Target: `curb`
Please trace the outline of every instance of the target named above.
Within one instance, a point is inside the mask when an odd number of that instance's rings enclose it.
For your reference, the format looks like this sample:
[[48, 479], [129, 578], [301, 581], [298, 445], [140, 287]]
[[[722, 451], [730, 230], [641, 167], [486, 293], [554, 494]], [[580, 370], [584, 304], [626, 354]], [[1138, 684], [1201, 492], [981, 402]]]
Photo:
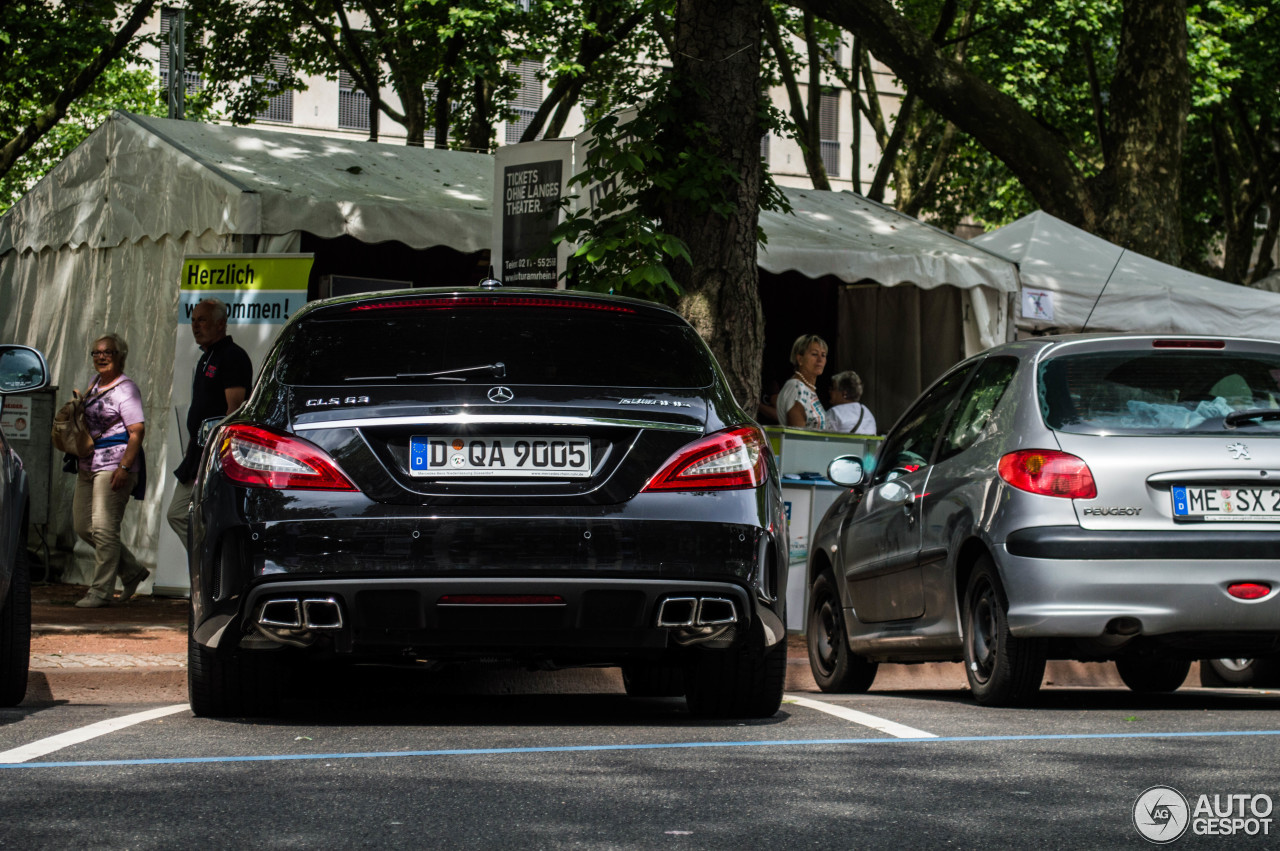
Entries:
[[90, 625], [40, 624], [32, 625], [31, 631], [33, 635], [50, 633], [55, 634], [96, 634], [120, 632], [140, 632], [160, 630], [184, 631], [188, 628], [184, 625], [168, 624], [159, 624], [152, 622], [125, 623]]

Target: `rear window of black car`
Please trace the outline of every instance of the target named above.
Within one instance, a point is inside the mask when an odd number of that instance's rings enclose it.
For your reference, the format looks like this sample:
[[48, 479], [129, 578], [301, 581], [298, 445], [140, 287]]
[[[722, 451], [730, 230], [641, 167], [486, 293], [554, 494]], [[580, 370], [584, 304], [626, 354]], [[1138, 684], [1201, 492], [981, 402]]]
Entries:
[[[453, 381], [552, 385], [699, 388], [712, 384], [713, 374], [709, 353], [692, 327], [673, 317], [640, 313], [613, 313], [581, 308], [515, 306], [424, 310], [323, 311], [293, 327], [279, 354], [278, 379], [292, 385], [330, 385], [359, 383], [439, 383]], [[413, 375], [458, 370], [449, 377], [413, 377]], [[473, 368], [502, 363], [502, 372]]]
[[[1240, 411], [1274, 411], [1280, 408], [1280, 353], [1209, 351], [1160, 351], [1148, 349], [1132, 351], [1108, 351], [1062, 355], [1042, 362], [1039, 374], [1040, 401], [1046, 424], [1056, 430], [1079, 433], [1179, 434], [1223, 433], [1226, 417]], [[1280, 419], [1260, 419], [1233, 423], [1236, 428], [1280, 432]]]

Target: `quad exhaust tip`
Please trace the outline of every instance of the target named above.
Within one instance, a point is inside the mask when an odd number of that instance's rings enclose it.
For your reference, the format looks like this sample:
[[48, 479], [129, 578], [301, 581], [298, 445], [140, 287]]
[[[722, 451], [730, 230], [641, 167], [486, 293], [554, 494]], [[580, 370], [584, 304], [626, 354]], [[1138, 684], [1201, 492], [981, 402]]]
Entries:
[[734, 602], [730, 599], [718, 597], [672, 597], [663, 600], [658, 608], [657, 625], [664, 628], [679, 628], [728, 625], [736, 623], [738, 619]]
[[338, 630], [344, 627], [341, 606], [335, 597], [322, 598], [283, 598], [267, 600], [260, 607], [257, 622], [261, 627], [280, 629]]

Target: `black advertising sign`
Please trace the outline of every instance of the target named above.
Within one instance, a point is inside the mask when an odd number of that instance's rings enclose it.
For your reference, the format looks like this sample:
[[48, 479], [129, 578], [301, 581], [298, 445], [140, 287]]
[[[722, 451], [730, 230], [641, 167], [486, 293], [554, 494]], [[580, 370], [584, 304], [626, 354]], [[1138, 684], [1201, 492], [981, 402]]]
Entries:
[[556, 248], [552, 241], [552, 233], [558, 221], [558, 204], [561, 194], [563, 163], [559, 159], [505, 166], [502, 176], [502, 266], [499, 276], [503, 283], [512, 286], [540, 286], [553, 288], [557, 286], [557, 263]]

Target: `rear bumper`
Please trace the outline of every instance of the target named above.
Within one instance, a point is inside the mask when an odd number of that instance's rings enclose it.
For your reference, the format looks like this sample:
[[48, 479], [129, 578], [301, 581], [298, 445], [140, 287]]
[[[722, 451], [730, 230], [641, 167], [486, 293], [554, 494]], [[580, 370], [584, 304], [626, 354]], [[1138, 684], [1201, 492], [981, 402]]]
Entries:
[[1011, 532], [1006, 538], [1006, 547], [1010, 554], [1025, 558], [1075, 561], [1084, 560], [1215, 560], [1234, 559], [1239, 560], [1280, 559], [1280, 532], [1232, 529], [1227, 525], [1215, 528], [1202, 525], [1181, 527], [1174, 530], [1094, 530], [1073, 526], [1051, 526], [1024, 528]]
[[[617, 663], [628, 659], [655, 658], [680, 645], [678, 639], [691, 632], [658, 625], [659, 606], [667, 599], [705, 599], [731, 602], [737, 620], [719, 633], [721, 643], [734, 641], [759, 619], [769, 645], [786, 636], [781, 616], [742, 585], [726, 582], [619, 579], [495, 577], [436, 577], [426, 578], [322, 577], [305, 580], [263, 581], [246, 590], [236, 614], [211, 616], [194, 630], [198, 643], [225, 651], [238, 646], [270, 647], [257, 627], [266, 606], [286, 601], [333, 601], [341, 616], [317, 630], [279, 630], [307, 644], [316, 639], [337, 654], [354, 658], [417, 657], [433, 659], [469, 659], [494, 657], [553, 660], [557, 664]], [[285, 611], [278, 604], [265, 611]]]
[[[1185, 555], [1161, 558], [1148, 555], [1091, 559], [1072, 556], [1070, 548], [1055, 558], [1031, 558], [1015, 554], [1022, 551], [1011, 546], [998, 549], [996, 558], [1009, 603], [1009, 630], [1018, 637], [1098, 638], [1108, 634], [1153, 636], [1191, 633], [1216, 634], [1237, 633], [1280, 633], [1280, 559], [1237, 559], [1224, 554], [1212, 560]], [[1272, 592], [1258, 600], [1242, 600], [1229, 596], [1227, 586], [1240, 582], [1269, 583]]]

